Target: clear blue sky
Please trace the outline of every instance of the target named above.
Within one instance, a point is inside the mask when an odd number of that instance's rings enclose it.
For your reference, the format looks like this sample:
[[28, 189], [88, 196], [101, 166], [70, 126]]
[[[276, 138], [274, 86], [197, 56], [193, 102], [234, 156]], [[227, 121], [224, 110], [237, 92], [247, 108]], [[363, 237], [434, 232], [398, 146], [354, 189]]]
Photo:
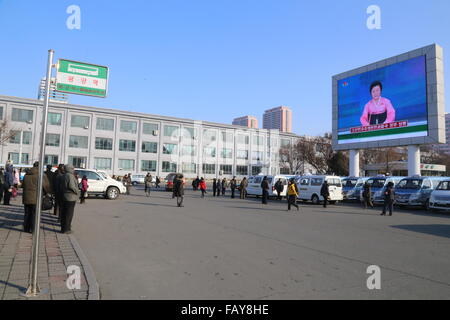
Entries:
[[[293, 108], [293, 131], [298, 134], [320, 134], [331, 130], [331, 76], [336, 74], [423, 46], [437, 43], [444, 47], [445, 55], [447, 106], [450, 106], [449, 94], [450, 82], [450, 0], [343, 0], [339, 1], [323, 0], [306, 1], [300, 0], [131, 0], [127, 1], [83, 0], [42, 0], [38, 1], [12, 0], [0, 0], [0, 94], [32, 98], [36, 98], [39, 79], [44, 76], [48, 49], [55, 49], [57, 58], [64, 58], [110, 66], [109, 96], [105, 99], [76, 96], [69, 97], [73, 103], [225, 123], [231, 123], [232, 118], [248, 114], [257, 116], [261, 123], [264, 109], [284, 105]], [[382, 12], [382, 29], [369, 31], [366, 26], [366, 8], [372, 4], [380, 5]], [[70, 30], [66, 27], [67, 7], [73, 3], [81, 7], [81, 30]]]

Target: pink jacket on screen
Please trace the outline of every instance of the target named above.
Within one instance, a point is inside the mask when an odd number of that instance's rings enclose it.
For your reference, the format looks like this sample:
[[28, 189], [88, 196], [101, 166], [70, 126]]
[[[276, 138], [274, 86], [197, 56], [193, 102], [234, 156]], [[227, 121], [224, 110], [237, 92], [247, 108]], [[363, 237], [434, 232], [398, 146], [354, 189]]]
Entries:
[[390, 123], [395, 121], [395, 111], [390, 100], [386, 98], [380, 97], [380, 102], [377, 106], [373, 99], [366, 104], [362, 115], [360, 119], [362, 126], [366, 126], [370, 125], [370, 116], [372, 115], [381, 114], [387, 111], [387, 117], [385, 123]]

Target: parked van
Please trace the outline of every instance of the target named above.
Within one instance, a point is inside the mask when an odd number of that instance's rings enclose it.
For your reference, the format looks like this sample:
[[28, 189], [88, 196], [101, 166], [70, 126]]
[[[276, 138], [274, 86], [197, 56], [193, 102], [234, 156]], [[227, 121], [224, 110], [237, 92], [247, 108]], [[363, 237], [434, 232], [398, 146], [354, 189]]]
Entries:
[[308, 176], [302, 176], [297, 179], [297, 185], [299, 190], [299, 194], [298, 199], [305, 201], [311, 201], [315, 204], [318, 204], [325, 199], [320, 195], [320, 191], [325, 180], [329, 183], [330, 203], [332, 204], [343, 200], [342, 187], [341, 179], [336, 176], [314, 175], [310, 175]]
[[341, 179], [343, 195], [343, 199], [346, 200], [347, 200], [347, 194], [355, 188], [359, 179], [358, 177], [342, 177]]
[[440, 182], [444, 180], [449, 179], [448, 177], [433, 177], [413, 176], [411, 177], [405, 178], [400, 181], [395, 188], [395, 204], [401, 206], [421, 206], [427, 209], [429, 208], [429, 202], [432, 191], [438, 186]]
[[434, 211], [435, 210], [443, 210], [447, 211], [450, 210], [450, 179], [446, 179], [446, 180], [440, 182], [436, 188], [436, 189], [432, 191], [429, 202], [429, 206], [430, 210]]
[[[392, 182], [394, 185], [394, 187], [403, 179], [407, 177], [387, 176], [382, 175], [380, 176], [373, 177], [369, 178], [366, 182], [371, 186], [371, 194], [372, 202], [375, 204], [380, 204], [384, 203], [384, 192], [389, 182]], [[362, 188], [360, 196], [361, 200], [363, 200], [362, 196], [363, 188]]]
[[[282, 193], [281, 191], [281, 196], [285, 197], [287, 192], [287, 188], [288, 180], [296, 177], [293, 175], [274, 175], [276, 176], [267, 175], [269, 186], [269, 197], [276, 197], [277, 193], [275, 189], [275, 184], [280, 178], [284, 186]], [[257, 197], [262, 196], [262, 192], [261, 183], [265, 175], [258, 175], [256, 176], [250, 176], [248, 179], [247, 195], [253, 195]]]
[[364, 183], [370, 178], [368, 177], [360, 177], [362, 178], [358, 178], [357, 182], [354, 188], [348, 191], [346, 195], [344, 195], [344, 200], [351, 201], [355, 201], [353, 200], [360, 201], [361, 191], [363, 189]]

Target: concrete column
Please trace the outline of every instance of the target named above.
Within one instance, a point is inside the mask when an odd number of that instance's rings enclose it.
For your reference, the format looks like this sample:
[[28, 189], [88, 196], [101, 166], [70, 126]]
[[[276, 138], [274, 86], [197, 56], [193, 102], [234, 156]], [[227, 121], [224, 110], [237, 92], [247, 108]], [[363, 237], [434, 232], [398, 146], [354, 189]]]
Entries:
[[359, 150], [350, 150], [349, 153], [349, 175], [352, 176], [359, 177], [360, 173], [359, 166]]
[[420, 167], [420, 146], [418, 145], [409, 145], [408, 148], [408, 175], [410, 176], [415, 175], [419, 175], [421, 174]]

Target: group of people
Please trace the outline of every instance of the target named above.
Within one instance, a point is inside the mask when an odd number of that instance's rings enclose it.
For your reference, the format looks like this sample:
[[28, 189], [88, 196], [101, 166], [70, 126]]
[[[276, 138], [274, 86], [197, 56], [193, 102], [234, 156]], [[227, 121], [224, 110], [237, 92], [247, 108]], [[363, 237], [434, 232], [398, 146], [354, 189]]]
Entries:
[[[231, 198], [235, 198], [236, 189], [240, 191], [240, 198], [244, 200], [247, 196], [247, 191], [248, 183], [245, 176], [238, 186], [238, 183], [235, 176], [229, 181], [228, 182], [226, 178], [220, 179], [214, 177], [212, 186], [213, 192], [213, 197], [220, 196], [225, 196], [227, 188], [230, 188], [231, 192]], [[194, 191], [202, 190], [202, 199], [206, 191], [206, 182], [204, 178], [199, 178], [197, 175], [197, 178], [193, 180], [192, 185]]]
[[[393, 182], [389, 182], [384, 190], [384, 202], [383, 209], [381, 215], [385, 216], [387, 212], [389, 209], [389, 216], [392, 216], [395, 199], [394, 184]], [[374, 208], [374, 206], [372, 202], [372, 193], [370, 184], [366, 182], [363, 187], [363, 191], [362, 195], [363, 199], [363, 203], [366, 210], [369, 207]]]

